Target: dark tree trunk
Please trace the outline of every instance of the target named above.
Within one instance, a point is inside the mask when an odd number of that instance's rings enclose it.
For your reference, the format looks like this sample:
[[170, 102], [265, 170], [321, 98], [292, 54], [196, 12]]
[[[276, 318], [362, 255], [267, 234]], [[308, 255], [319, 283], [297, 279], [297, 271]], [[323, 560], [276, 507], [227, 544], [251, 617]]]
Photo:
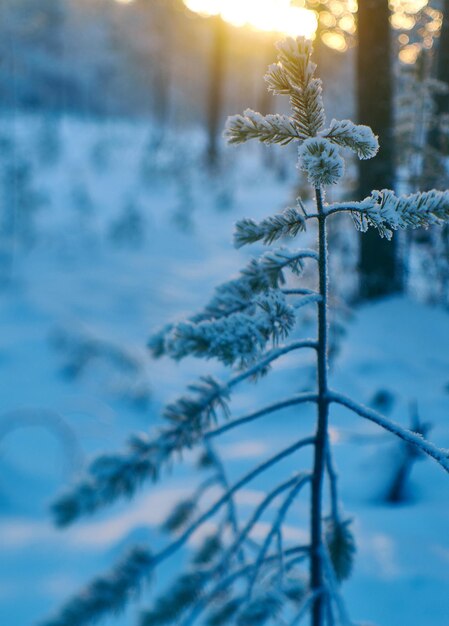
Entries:
[[[449, 0], [444, 0], [443, 5], [443, 18], [441, 31], [438, 46], [436, 69], [436, 79], [449, 85]], [[449, 93], [439, 93], [434, 96], [435, 112], [434, 124], [431, 126], [428, 139], [428, 144], [440, 153], [446, 152], [446, 147], [443, 143], [444, 139], [439, 131], [439, 120], [441, 115], [449, 113]]]
[[[438, 79], [449, 84], [449, 0], [444, 0], [443, 13], [443, 20], [439, 43], [438, 56]], [[449, 105], [449, 97], [446, 93], [445, 98], [445, 106], [446, 104], [445, 112], [447, 112]]]
[[208, 145], [207, 156], [209, 165], [213, 170], [218, 165], [219, 149], [218, 151], [219, 133], [221, 129], [221, 118], [223, 101], [224, 85], [226, 37], [227, 33], [226, 25], [224, 21], [220, 16], [212, 18], [214, 22], [213, 43], [209, 79], [208, 120]]
[[[374, 189], [394, 188], [395, 178], [393, 123], [393, 86], [391, 40], [388, 0], [365, 0], [359, 2], [358, 15], [358, 48], [357, 61], [358, 115], [359, 123], [369, 125], [379, 137], [380, 147], [378, 156], [372, 160], [359, 162], [359, 195], [361, 199], [367, 196]], [[362, 300], [385, 296], [400, 291], [402, 287], [402, 271], [398, 255], [398, 242], [395, 236], [391, 242], [380, 238], [374, 228], [360, 236], [360, 254], [359, 261], [360, 283], [359, 293]]]
[[[441, 117], [449, 114], [449, 93], [436, 93], [434, 97], [435, 116], [428, 132], [424, 170], [428, 189], [436, 188], [444, 190], [447, 186], [447, 178], [446, 161], [449, 150], [447, 134], [442, 132], [440, 127]], [[435, 78], [449, 87], [449, 0], [443, 0], [443, 17], [436, 59]], [[449, 225], [444, 223], [441, 234], [443, 248], [447, 264], [449, 261]], [[441, 298], [447, 301], [447, 280], [447, 270], [443, 270], [441, 278]]]

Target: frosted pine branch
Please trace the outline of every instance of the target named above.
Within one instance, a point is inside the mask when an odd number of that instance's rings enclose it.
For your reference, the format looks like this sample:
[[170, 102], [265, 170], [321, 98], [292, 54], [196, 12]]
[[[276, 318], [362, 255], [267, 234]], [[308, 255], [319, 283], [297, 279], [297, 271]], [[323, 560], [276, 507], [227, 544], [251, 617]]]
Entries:
[[306, 438], [296, 442], [292, 445], [265, 461], [242, 477], [210, 507], [203, 513], [174, 541], [161, 551], [153, 555], [144, 550], [136, 550], [114, 569], [112, 573], [94, 581], [82, 592], [66, 604], [61, 610], [58, 616], [51, 621], [46, 622], [41, 626], [86, 626], [96, 622], [106, 614], [112, 611], [120, 611], [127, 603], [132, 595], [137, 593], [142, 583], [155, 567], [178, 551], [187, 542], [190, 537], [222, 508], [236, 492], [260, 475], [284, 459], [305, 447], [313, 444], [314, 438]]
[[[219, 319], [235, 313], [243, 311], [251, 305], [256, 294], [265, 291], [269, 288], [268, 280], [259, 271], [257, 275], [257, 285], [251, 280], [243, 275], [244, 269], [238, 278], [232, 280], [222, 284], [215, 289], [215, 293], [211, 300], [202, 311], [191, 318], [191, 321], [198, 322], [206, 320]], [[257, 262], [253, 259], [248, 267], [257, 266]]]
[[320, 79], [314, 79], [304, 88], [299, 88], [293, 85], [290, 95], [290, 102], [296, 127], [299, 133], [307, 138], [315, 137], [320, 131], [324, 127], [325, 121], [324, 109], [322, 99], [322, 84]]
[[243, 609], [239, 613], [236, 622], [236, 626], [262, 626], [277, 619], [282, 611], [283, 607], [284, 601], [280, 593], [274, 590], [266, 590], [261, 592], [245, 605]]
[[212, 563], [210, 562], [221, 553], [223, 549], [223, 545], [220, 536], [217, 534], [207, 535], [196, 554], [193, 560], [194, 564], [202, 566]]
[[131, 497], [143, 482], [149, 479], [155, 479], [158, 474], [160, 462], [163, 452], [162, 437], [153, 441], [143, 435], [136, 435], [131, 438], [127, 448], [123, 453], [102, 455], [96, 458], [89, 467], [86, 478], [54, 502], [52, 506], [52, 512], [57, 525], [63, 527], [68, 525], [83, 516], [92, 514], [102, 507], [113, 502], [121, 497]]
[[313, 49], [311, 41], [301, 37], [294, 38], [289, 37], [276, 43], [276, 47], [278, 51], [278, 62], [290, 84], [301, 88], [305, 88], [310, 83], [314, 76], [317, 66], [312, 60], [312, 55]]
[[283, 67], [280, 63], [276, 63], [270, 65], [264, 79], [267, 84], [269, 92], [270, 91], [277, 95], [289, 95], [291, 88], [291, 84], [288, 75]]
[[[220, 383], [212, 377], [201, 377], [198, 381], [189, 385], [188, 389], [192, 394], [182, 396], [176, 400], [168, 404], [164, 410], [164, 417], [176, 426], [188, 428], [192, 432], [201, 433], [213, 423], [218, 420], [218, 410], [226, 417], [230, 416], [227, 404], [228, 398], [227, 389]], [[195, 441], [194, 439], [189, 445]]]
[[307, 339], [303, 340], [297, 340], [285, 345], [273, 349], [265, 354], [261, 360], [241, 373], [230, 379], [227, 385], [228, 390], [241, 382], [249, 378], [253, 378], [259, 376], [261, 372], [265, 371], [268, 366], [274, 361], [290, 352], [302, 349], [308, 348], [316, 350], [317, 346], [317, 342], [312, 339]]
[[[257, 259], [253, 259], [248, 266], [241, 271], [240, 276], [216, 287], [214, 295], [202, 311], [190, 317], [188, 321], [195, 324], [209, 320], [216, 320], [247, 309], [254, 304], [254, 296], [262, 292], [268, 291], [270, 287], [270, 281], [260, 270]], [[167, 340], [177, 324], [172, 323], [166, 325], [149, 339], [148, 346], [154, 358], [159, 358], [167, 354]]]
[[145, 435], [136, 435], [131, 438], [127, 448], [122, 452], [114, 454], [101, 455], [92, 462], [87, 471], [85, 478], [79, 482], [66, 493], [60, 496], [51, 506], [55, 523], [62, 528], [69, 525], [82, 517], [92, 515], [97, 511], [121, 498], [131, 498], [146, 481], [157, 479], [162, 467], [172, 459], [173, 453], [191, 445], [199, 437], [198, 432], [189, 432], [185, 429], [179, 427], [165, 430], [156, 439], [151, 439]]
[[179, 501], [175, 506], [162, 525], [162, 529], [166, 532], [172, 533], [180, 531], [184, 527], [192, 520], [197, 510], [197, 501], [195, 497]]
[[449, 472], [449, 450], [439, 448], [434, 444], [426, 440], [423, 436], [404, 428], [398, 424], [390, 420], [374, 410], [362, 405], [343, 395], [335, 392], [329, 392], [329, 399], [330, 401], [346, 407], [353, 412], [360, 416], [373, 422], [419, 450], [435, 460], [445, 471]]
[[[310, 250], [290, 250], [283, 248], [265, 253], [261, 257], [252, 259], [240, 272], [239, 277], [223, 284], [216, 288], [214, 296], [202, 311], [191, 318], [191, 321], [196, 322], [220, 318], [236, 312], [243, 311], [253, 304], [255, 295], [266, 292], [270, 289], [275, 289], [285, 284], [285, 269], [298, 276], [301, 272], [303, 267], [303, 261], [307, 259], [317, 259], [316, 251]], [[167, 329], [166, 335], [172, 329], [173, 325]]]
[[[339, 203], [333, 203], [325, 206], [324, 209], [325, 214], [327, 217], [338, 213], [351, 212], [363, 213], [364, 212], [372, 207], [372, 200], [370, 196], [362, 201], [355, 201]], [[315, 218], [318, 216], [316, 215], [309, 215], [308, 218]]]
[[397, 197], [392, 190], [372, 191], [370, 197], [362, 201], [359, 211], [355, 210], [353, 214], [357, 228], [362, 231], [366, 231], [369, 226], [373, 226], [378, 229], [380, 235], [390, 239], [394, 231], [398, 229], [428, 227], [432, 225], [441, 225], [449, 220], [449, 191], [436, 191], [436, 190]]
[[315, 438], [309, 437], [297, 441], [293, 444], [265, 461], [255, 468], [251, 470], [235, 483], [208, 509], [203, 513], [173, 542], [160, 552], [154, 555], [154, 562], [158, 564], [170, 557], [180, 549], [197, 530], [206, 523], [210, 519], [241, 489], [260, 475], [281, 461], [303, 448], [314, 444]]
[[305, 229], [305, 217], [295, 208], [288, 208], [279, 214], [267, 218], [258, 223], [251, 219], [247, 218], [237, 222], [234, 237], [235, 248], [237, 248], [260, 241], [265, 244], [270, 244], [277, 240], [287, 236], [292, 238]]
[[[219, 286], [215, 291], [215, 295], [202, 311], [191, 318], [191, 321], [196, 323], [202, 321], [216, 319], [227, 316], [234, 313], [243, 311], [254, 304], [254, 296], [261, 293], [267, 292], [271, 289], [276, 289], [285, 284], [285, 269], [298, 276], [302, 273], [304, 259], [317, 259], [316, 251], [310, 250], [289, 250], [285, 248], [280, 248], [266, 253], [260, 257], [252, 259], [240, 272], [240, 276]], [[173, 325], [167, 329], [167, 334], [172, 330]]]
[[243, 143], [253, 139], [256, 139], [265, 144], [275, 144], [286, 145], [292, 141], [304, 139], [306, 135], [302, 134], [296, 127], [292, 118], [285, 115], [271, 114], [265, 116], [250, 109], [246, 109], [243, 115], [240, 114], [229, 117], [225, 132], [225, 137], [229, 143], [235, 145]]
[[160, 358], [166, 354], [165, 344], [166, 338], [172, 330], [175, 324], [171, 323], [165, 325], [158, 331], [153, 333], [147, 343], [147, 346], [153, 358]]
[[190, 322], [181, 323], [175, 326], [166, 341], [166, 352], [175, 359], [181, 359], [189, 355], [205, 358], [216, 358], [226, 364], [231, 365], [238, 363], [243, 366], [257, 358], [270, 342], [276, 343], [290, 333], [296, 321], [294, 310], [285, 300], [284, 295], [277, 291], [271, 291], [256, 297], [251, 311], [235, 313], [221, 319], [201, 322], [197, 324]]
[[325, 122], [324, 108], [322, 98], [322, 81], [313, 77], [317, 66], [311, 61], [312, 48], [311, 43], [302, 38], [293, 39], [289, 38], [277, 44], [279, 65], [275, 72], [269, 68], [268, 84], [276, 89], [276, 85], [281, 88], [277, 93], [285, 92], [286, 82], [290, 83], [289, 95], [295, 124], [300, 133], [306, 137], [315, 137], [323, 127]]
[[264, 116], [249, 109], [245, 111], [243, 115], [236, 115], [229, 118], [225, 134], [230, 144], [239, 144], [254, 138], [264, 143], [277, 143], [284, 145], [294, 140], [299, 141], [315, 136], [324, 127], [325, 119], [322, 97], [322, 85], [320, 80], [313, 77], [316, 66], [311, 60], [312, 46], [303, 38], [289, 38], [277, 44], [278, 52], [278, 63], [270, 66], [266, 78], [269, 90], [277, 94], [289, 95], [293, 114], [292, 118], [282, 115], [270, 115]]
[[322, 87], [321, 80], [312, 78], [315, 65], [311, 62], [307, 65], [307, 60], [303, 61], [307, 67], [298, 75], [294, 68], [294, 64], [286, 60], [288, 53], [282, 55], [289, 69], [281, 63], [271, 65], [265, 78], [267, 82], [269, 90], [276, 94], [289, 96], [293, 115], [293, 122], [300, 139], [306, 139], [315, 136], [323, 128], [325, 121], [324, 109], [322, 99]]
[[277, 402], [244, 416], [231, 421], [204, 434], [208, 438], [213, 438], [223, 434], [228, 431], [253, 421], [262, 417], [286, 408], [306, 403], [312, 403], [316, 402], [318, 397], [316, 393], [301, 393], [292, 396], [282, 401]]
[[379, 147], [378, 140], [369, 126], [357, 125], [349, 120], [338, 121], [333, 119], [330, 124], [329, 128], [322, 133], [323, 137], [336, 144], [344, 148], [348, 148], [357, 154], [358, 157], [363, 160], [372, 158], [377, 154]]
[[134, 435], [130, 440], [127, 448], [121, 453], [101, 455], [94, 460], [88, 469], [86, 478], [56, 500], [52, 506], [53, 517], [58, 526], [65, 527], [81, 517], [89, 515], [123, 497], [131, 497], [147, 480], [156, 480], [159, 476], [162, 468], [172, 460], [173, 454], [192, 447], [200, 442], [203, 436], [215, 437], [242, 423], [253, 420], [278, 408], [316, 400], [316, 394], [299, 395], [272, 407], [266, 407], [258, 412], [240, 419], [214, 431], [207, 431], [218, 418], [217, 411], [228, 417], [227, 400], [230, 390], [242, 382], [263, 372], [275, 360], [292, 351], [304, 348], [316, 348], [316, 343], [312, 340], [301, 340], [272, 350], [258, 363], [233, 377], [225, 384], [220, 384], [211, 377], [203, 378], [188, 387], [193, 394], [184, 395], [166, 406], [164, 415], [175, 426], [161, 430], [157, 437], [151, 438], [144, 434]]
[[[220, 562], [217, 567], [218, 573], [227, 569], [232, 558], [250, 534], [256, 524], [270, 505], [283, 493], [289, 489], [293, 489], [297, 485], [299, 480], [305, 477], [302, 476], [296, 475], [291, 478], [283, 482], [265, 496], [263, 500], [257, 507], [252, 515], [241, 531], [240, 534], [224, 553]], [[254, 564], [257, 567], [259, 560]], [[303, 549], [307, 552], [307, 547]]]
[[277, 288], [285, 284], [286, 280], [284, 274], [284, 270], [289, 269], [294, 275], [298, 276], [302, 273], [304, 265], [303, 260], [308, 259], [317, 260], [317, 255], [315, 251], [311, 250], [290, 250], [286, 248], [280, 248], [273, 251], [269, 251], [256, 260], [253, 260], [242, 272], [242, 276], [247, 278], [251, 286], [255, 291], [262, 290], [264, 285], [273, 288]]
[[351, 519], [341, 520], [337, 518], [332, 518], [327, 521], [325, 537], [336, 578], [340, 582], [349, 578], [351, 574], [353, 566], [356, 549], [354, 536], [350, 528]]
[[299, 147], [299, 167], [307, 173], [309, 182], [315, 188], [319, 188], [337, 183], [344, 173], [344, 162], [337, 148], [328, 140], [321, 137], [317, 137], [308, 139]]
[[152, 573], [153, 557], [147, 549], [135, 548], [108, 574], [95, 580], [78, 595], [64, 605], [56, 617], [40, 624], [43, 626], [87, 626], [95, 623], [102, 619], [105, 615], [112, 612], [117, 613], [122, 611], [130, 600], [139, 592], [143, 584], [148, 581]]
[[164, 429], [153, 439], [144, 434], [136, 435], [131, 438], [127, 448], [121, 453], [101, 455], [92, 462], [88, 469], [86, 478], [80, 482], [54, 502], [52, 510], [57, 526], [66, 526], [83, 516], [91, 515], [101, 508], [123, 497], [130, 498], [147, 480], [156, 480], [159, 476], [162, 468], [171, 461], [174, 453], [190, 448], [199, 442], [204, 433], [217, 419], [217, 411], [222, 411], [224, 415], [228, 415], [226, 389], [211, 377], [204, 377], [188, 388], [195, 394], [184, 395], [165, 408], [165, 416], [174, 426]]
[[[183, 621], [181, 626], [191, 626], [196, 623], [201, 614], [208, 608], [212, 609], [209, 613], [206, 622], [209, 626], [226, 626], [237, 614], [245, 602], [245, 597], [238, 595], [232, 597], [228, 599], [231, 595], [230, 591], [233, 584], [241, 578], [245, 578], [249, 576], [256, 565], [254, 562], [239, 569], [235, 570], [229, 575], [221, 579], [214, 585], [212, 589], [200, 597], [196, 605]], [[302, 560], [307, 549], [300, 547], [295, 547], [283, 551], [282, 555], [284, 559], [291, 557], [286, 563], [286, 569], [289, 570], [298, 563], [298, 554], [303, 555], [299, 558]], [[264, 568], [277, 564], [279, 559], [278, 555], [269, 555], [263, 561]], [[287, 599], [291, 599], [291, 592], [298, 590], [296, 586], [296, 590], [288, 588], [281, 590]], [[217, 603], [224, 598], [226, 600], [219, 608], [215, 608]], [[214, 571], [210, 571], [210, 578], [212, 579], [214, 575]]]
[[[277, 289], [286, 282], [285, 275], [286, 269], [296, 275], [301, 273], [303, 266], [303, 261], [307, 259], [317, 259], [317, 253], [312, 250], [301, 250], [293, 251], [282, 248], [268, 252], [259, 258], [252, 259], [245, 268], [241, 270], [239, 277], [225, 283], [216, 288], [215, 293], [211, 300], [202, 311], [190, 317], [187, 323], [196, 326], [202, 322], [217, 320], [238, 313], [252, 314], [257, 306], [256, 296], [263, 293], [267, 294], [271, 289]], [[149, 339], [148, 346], [155, 358], [167, 355], [177, 358], [181, 358], [179, 350], [173, 350], [173, 338], [177, 331], [177, 324], [168, 324]], [[275, 228], [281, 228], [278, 223]]]
[[[169, 405], [165, 411], [165, 415], [173, 421], [184, 424], [192, 431], [192, 426], [198, 422], [201, 426], [202, 431], [213, 421], [217, 419], [215, 411], [219, 407], [225, 417], [229, 417], [226, 401], [231, 390], [243, 381], [256, 377], [265, 372], [272, 362], [293, 351], [307, 348], [316, 349], [317, 345], [315, 341], [311, 339], [295, 341], [267, 352], [262, 359], [242, 372], [231, 378], [227, 383], [221, 384], [210, 377], [201, 379], [199, 383], [191, 384], [189, 388], [200, 392], [197, 398], [187, 398], [183, 396]], [[304, 401], [314, 401], [316, 394], [301, 394], [294, 397], [295, 401], [304, 398]], [[201, 419], [199, 415], [206, 411], [206, 419]], [[204, 380], [211, 381], [209, 385], [204, 386]], [[212, 410], [214, 412], [211, 419], [209, 415]], [[186, 405], [192, 409], [186, 411]], [[208, 436], [207, 432], [202, 434]]]
[[183, 574], [176, 579], [167, 592], [157, 598], [153, 610], [149, 612], [144, 613], [140, 621], [140, 626], [154, 626], [173, 623], [179, 623], [179, 620], [189, 607], [191, 607], [201, 596], [208, 581], [206, 572], [197, 571]]

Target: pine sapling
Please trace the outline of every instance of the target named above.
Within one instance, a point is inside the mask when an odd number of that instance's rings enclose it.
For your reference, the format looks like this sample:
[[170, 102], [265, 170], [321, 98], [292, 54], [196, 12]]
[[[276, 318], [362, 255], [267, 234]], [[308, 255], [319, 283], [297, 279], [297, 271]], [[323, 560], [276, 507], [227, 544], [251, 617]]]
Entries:
[[[131, 498], [146, 482], [159, 480], [164, 471], [186, 450], [199, 449], [198, 467], [206, 476], [187, 498], [177, 505], [164, 524], [164, 531], [176, 534], [159, 552], [139, 546], [112, 571], [95, 580], [59, 610], [44, 626], [85, 626], [126, 606], [162, 562], [176, 554], [203, 527], [209, 533], [178, 579], [141, 615], [140, 626], [160, 625], [257, 626], [276, 624], [295, 626], [309, 619], [312, 626], [352, 625], [341, 592], [341, 584], [351, 573], [355, 545], [349, 519], [342, 513], [329, 433], [332, 406], [339, 405], [388, 431], [420, 453], [431, 457], [449, 473], [449, 453], [392, 420], [330, 388], [329, 377], [327, 220], [341, 213], [350, 213], [358, 230], [376, 228], [381, 236], [390, 238], [396, 229], [425, 227], [449, 221], [449, 193], [433, 191], [398, 197], [390, 190], [374, 191], [361, 202], [325, 203], [325, 188], [338, 182], [345, 171], [341, 150], [351, 150], [362, 160], [375, 157], [379, 142], [369, 128], [334, 119], [326, 126], [320, 80], [316, 78], [310, 42], [299, 37], [278, 43], [278, 63], [269, 67], [266, 79], [270, 91], [290, 98], [291, 116], [263, 115], [250, 111], [230, 118], [225, 134], [232, 145], [256, 138], [264, 143], [299, 144], [299, 168], [305, 171], [315, 194], [315, 208], [307, 210], [301, 204], [260, 221], [243, 219], [236, 226], [235, 243], [238, 247], [260, 242], [270, 247], [300, 236], [312, 220], [317, 223], [317, 241], [314, 250], [273, 247], [259, 258], [253, 259], [235, 278], [217, 288], [207, 307], [184, 322], [167, 326], [150, 339], [149, 348], [156, 358], [166, 355], [178, 360], [188, 356], [218, 360], [234, 370], [226, 382], [206, 376], [190, 386], [189, 391], [165, 408], [166, 425], [153, 436], [136, 434], [122, 453], [101, 456], [92, 463], [85, 479], [56, 501], [52, 509], [57, 525], [66, 526], [121, 498]], [[232, 483], [214, 444], [223, 434], [287, 407], [298, 407], [307, 403], [316, 407], [316, 427], [309, 436], [291, 441], [288, 446], [269, 457]], [[294, 351], [312, 351], [316, 356], [316, 390], [291, 395], [240, 417], [230, 416], [229, 399], [236, 386], [267, 374], [272, 363]], [[312, 466], [287, 477], [268, 491], [243, 522], [235, 498], [242, 489], [292, 455], [300, 455], [307, 449], [313, 453]], [[286, 544], [284, 528], [292, 505], [307, 491], [310, 495], [310, 538], [305, 544]], [[317, 308], [317, 338], [288, 339], [295, 327], [299, 307]], [[288, 272], [300, 277], [305, 262], [317, 267], [317, 289], [284, 287]], [[261, 542], [253, 540], [256, 524], [269, 518], [269, 529]], [[220, 489], [212, 504], [204, 504], [203, 496], [212, 487]], [[329, 490], [323, 488], [328, 478]]]

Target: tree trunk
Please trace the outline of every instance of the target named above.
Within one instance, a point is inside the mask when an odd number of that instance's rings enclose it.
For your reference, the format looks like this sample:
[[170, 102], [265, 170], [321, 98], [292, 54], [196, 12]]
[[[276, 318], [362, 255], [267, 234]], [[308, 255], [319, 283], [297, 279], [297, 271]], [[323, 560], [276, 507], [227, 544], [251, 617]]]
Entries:
[[[378, 156], [372, 160], [359, 162], [359, 195], [361, 199], [367, 196], [374, 189], [394, 188], [395, 178], [393, 123], [393, 88], [390, 23], [389, 22], [390, 12], [387, 0], [364, 0], [359, 2], [358, 15], [358, 36], [357, 73], [358, 99], [358, 118], [360, 123], [370, 126], [379, 137], [380, 149]], [[396, 235], [391, 242], [380, 238], [374, 228], [360, 236], [360, 253], [359, 262], [360, 282], [359, 293], [362, 300], [385, 296], [400, 291], [402, 287], [402, 271], [398, 256], [398, 241]]]
[[208, 145], [207, 154], [208, 164], [211, 169], [215, 169], [218, 164], [219, 149], [218, 151], [219, 133], [221, 126], [221, 118], [223, 101], [226, 39], [226, 25], [223, 19], [219, 16], [212, 18], [214, 21], [213, 46], [209, 78], [208, 123]]
[[[443, 18], [440, 36], [438, 44], [438, 48], [436, 68], [436, 79], [449, 85], [449, 0], [444, 0], [443, 5]], [[444, 140], [439, 130], [439, 122], [441, 115], [449, 113], [449, 93], [439, 93], [434, 95], [435, 113], [434, 124], [431, 125], [428, 138], [428, 144], [440, 153], [445, 152]]]

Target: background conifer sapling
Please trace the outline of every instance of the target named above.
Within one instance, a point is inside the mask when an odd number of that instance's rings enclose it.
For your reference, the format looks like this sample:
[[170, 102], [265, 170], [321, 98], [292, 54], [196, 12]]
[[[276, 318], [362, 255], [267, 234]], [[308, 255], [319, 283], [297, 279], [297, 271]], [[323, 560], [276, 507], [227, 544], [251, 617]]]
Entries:
[[[138, 546], [111, 571], [95, 580], [67, 603], [44, 626], [80, 626], [95, 623], [108, 613], [122, 610], [151, 578], [160, 563], [176, 554], [197, 531], [213, 520], [215, 530], [207, 536], [182, 573], [140, 618], [141, 626], [206, 624], [210, 626], [259, 626], [278, 623], [295, 626], [309, 620], [312, 626], [352, 625], [341, 592], [341, 582], [350, 576], [355, 547], [349, 521], [340, 508], [328, 423], [333, 405], [340, 405], [364, 419], [370, 420], [449, 471], [449, 453], [408, 429], [330, 388], [328, 378], [328, 268], [327, 219], [349, 211], [359, 231], [376, 228], [381, 236], [390, 238], [396, 229], [441, 224], [449, 220], [449, 193], [434, 191], [398, 197], [390, 190], [374, 191], [361, 202], [325, 203], [325, 188], [338, 182], [345, 171], [341, 150], [351, 150], [361, 159], [374, 158], [379, 146], [371, 130], [347, 120], [325, 122], [320, 80], [316, 78], [310, 43], [300, 37], [278, 43], [278, 62], [269, 67], [266, 81], [271, 92], [289, 97], [292, 115], [261, 115], [250, 110], [229, 119], [225, 135], [233, 145], [256, 139], [266, 144], [298, 142], [299, 168], [305, 171], [316, 196], [315, 208], [307, 211], [301, 203], [258, 222], [245, 218], [236, 225], [235, 244], [239, 247], [260, 241], [271, 248], [259, 258], [253, 259], [234, 279], [218, 287], [205, 309], [184, 322], [167, 326], [149, 341], [154, 357], [166, 355], [178, 360], [188, 355], [217, 359], [234, 370], [226, 382], [205, 376], [165, 409], [166, 424], [155, 436], [135, 435], [122, 453], [101, 456], [92, 463], [85, 478], [54, 503], [53, 511], [57, 524], [63, 527], [123, 497], [132, 497], [146, 482], [157, 480], [185, 450], [201, 450], [198, 466], [205, 477], [190, 495], [175, 507], [163, 527], [175, 536], [160, 552]], [[213, 442], [224, 433], [285, 408], [309, 403], [316, 405], [316, 427], [308, 437], [292, 441], [288, 447], [271, 456], [232, 484]], [[231, 417], [228, 403], [232, 391], [240, 384], [267, 374], [272, 363], [289, 352], [311, 350], [316, 354], [317, 376], [316, 391], [295, 394], [243, 416]], [[235, 498], [240, 490], [288, 457], [307, 449], [312, 450], [313, 465], [285, 478], [268, 492], [242, 524]], [[310, 539], [302, 545], [286, 544], [283, 531], [291, 506], [307, 492], [310, 498], [309, 517]], [[296, 324], [298, 309], [305, 306], [317, 308], [317, 338], [287, 340]], [[317, 290], [284, 288], [287, 272], [300, 276], [305, 262], [317, 266]], [[310, 221], [317, 221], [317, 246], [312, 251], [271, 246], [300, 236]], [[269, 530], [261, 542], [253, 541], [252, 529], [271, 510]], [[204, 505], [203, 496], [212, 487], [222, 490], [212, 505]]]

